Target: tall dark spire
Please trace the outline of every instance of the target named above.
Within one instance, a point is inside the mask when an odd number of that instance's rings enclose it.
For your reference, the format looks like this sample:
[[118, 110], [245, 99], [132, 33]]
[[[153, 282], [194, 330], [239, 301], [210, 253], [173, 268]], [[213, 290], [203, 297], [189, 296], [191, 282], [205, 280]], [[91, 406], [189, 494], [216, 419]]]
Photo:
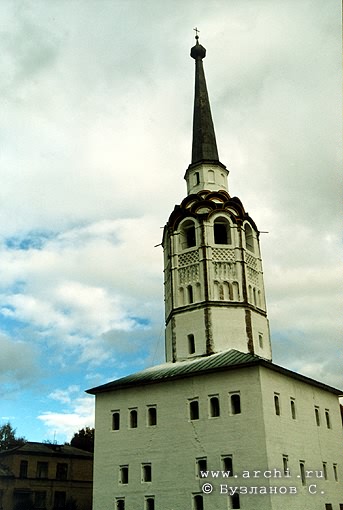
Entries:
[[215, 162], [219, 162], [215, 133], [212, 118], [202, 59], [206, 56], [206, 50], [199, 42], [198, 30], [196, 29], [196, 45], [192, 47], [190, 55], [195, 61], [196, 70], [195, 71], [195, 89], [194, 104], [193, 127], [192, 156], [192, 164], [208, 161]]

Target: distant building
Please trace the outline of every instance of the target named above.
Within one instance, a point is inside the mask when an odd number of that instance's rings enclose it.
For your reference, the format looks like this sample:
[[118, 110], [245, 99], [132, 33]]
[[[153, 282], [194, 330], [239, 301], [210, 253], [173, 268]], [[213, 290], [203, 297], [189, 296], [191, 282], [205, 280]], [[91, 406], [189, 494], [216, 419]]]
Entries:
[[0, 510], [92, 510], [92, 501], [93, 454], [67, 445], [60, 445], [32, 442], [28, 442], [21, 446], [0, 452]]
[[166, 363], [88, 390], [96, 399], [94, 490], [93, 510], [223, 510], [232, 509], [255, 510], [343, 510], [342, 425], [338, 400], [339, 390], [273, 364], [266, 307], [258, 228], [237, 197], [230, 196], [228, 186], [228, 170], [219, 160], [202, 62], [206, 52], [197, 39], [190, 53], [196, 62], [192, 160], [185, 174], [188, 195], [172, 212], [165, 227], [163, 237], [165, 288], [166, 344]]

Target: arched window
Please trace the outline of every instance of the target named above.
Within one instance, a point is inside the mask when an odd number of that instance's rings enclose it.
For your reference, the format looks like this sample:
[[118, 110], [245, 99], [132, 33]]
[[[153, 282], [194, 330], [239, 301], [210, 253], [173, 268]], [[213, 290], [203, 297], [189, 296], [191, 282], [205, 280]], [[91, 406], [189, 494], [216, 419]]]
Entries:
[[185, 222], [184, 222], [182, 226], [181, 235], [181, 241], [182, 249], [190, 248], [191, 247], [196, 246], [196, 238], [195, 225], [193, 221], [189, 220]]
[[130, 428], [137, 428], [138, 414], [136, 409], [132, 409], [134, 410], [130, 410], [130, 418], [129, 422], [130, 424]]
[[189, 304], [193, 303], [194, 298], [193, 297], [193, 289], [191, 285], [190, 285], [188, 286], [187, 286], [188, 302]]
[[220, 416], [220, 409], [219, 398], [216, 396], [214, 396], [210, 398], [210, 416], [212, 417], [216, 417]]
[[209, 170], [208, 173], [208, 180], [210, 183], [214, 183], [215, 181], [215, 177], [214, 172], [213, 170]]
[[228, 221], [226, 219], [222, 218], [216, 218], [214, 221], [213, 227], [214, 231], [214, 240], [215, 244], [230, 244], [231, 242], [230, 226]]
[[240, 395], [238, 394], [232, 394], [231, 397], [231, 412], [233, 415], [242, 413], [241, 412], [241, 406]]
[[280, 414], [280, 405], [279, 396], [276, 394], [274, 394], [274, 401], [275, 413], [278, 417]]
[[248, 251], [254, 252], [254, 243], [253, 232], [251, 226], [248, 224], [245, 225], [245, 229], [246, 247]]
[[202, 495], [195, 495], [194, 498], [194, 510], [204, 510], [203, 499]]
[[157, 411], [156, 407], [152, 406], [150, 407], [148, 407], [148, 426], [155, 426], [157, 423]]
[[199, 404], [198, 400], [192, 400], [189, 404], [190, 420], [195, 420], [199, 419]]

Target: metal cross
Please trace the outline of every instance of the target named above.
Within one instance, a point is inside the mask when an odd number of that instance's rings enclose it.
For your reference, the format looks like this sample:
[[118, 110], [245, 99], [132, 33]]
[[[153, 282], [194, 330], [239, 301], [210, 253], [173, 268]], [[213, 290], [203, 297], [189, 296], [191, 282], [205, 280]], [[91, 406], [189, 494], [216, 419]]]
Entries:
[[200, 32], [197, 28], [196, 26], [193, 30], [197, 33], [196, 34], [195, 38], [198, 39], [199, 38], [198, 33], [199, 32]]

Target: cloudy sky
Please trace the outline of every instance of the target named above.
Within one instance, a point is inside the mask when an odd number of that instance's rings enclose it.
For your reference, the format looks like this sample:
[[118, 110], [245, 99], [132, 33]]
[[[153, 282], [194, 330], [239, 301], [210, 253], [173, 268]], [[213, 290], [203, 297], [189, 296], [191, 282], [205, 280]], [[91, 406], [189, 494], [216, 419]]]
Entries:
[[188, 52], [194, 43], [194, 26], [200, 28], [200, 41], [207, 49], [205, 68], [221, 161], [228, 166], [230, 194], [239, 197], [262, 232], [261, 237], [267, 299], [275, 363], [341, 388], [339, 357], [340, 351], [340, 217], [339, 172], [340, 124], [340, 3], [334, 0], [173, 0], [166, 2], [158, 0], [1, 0], [0, 85], [2, 114], [0, 118], [1, 217], [0, 224], [0, 381], [2, 389], [0, 423], [8, 420], [27, 440], [68, 440], [77, 429], [93, 424], [93, 397], [84, 393], [86, 389], [163, 361], [164, 327], [162, 260], [161, 230], [174, 206], [187, 195], [183, 175], [190, 162], [194, 64]]

